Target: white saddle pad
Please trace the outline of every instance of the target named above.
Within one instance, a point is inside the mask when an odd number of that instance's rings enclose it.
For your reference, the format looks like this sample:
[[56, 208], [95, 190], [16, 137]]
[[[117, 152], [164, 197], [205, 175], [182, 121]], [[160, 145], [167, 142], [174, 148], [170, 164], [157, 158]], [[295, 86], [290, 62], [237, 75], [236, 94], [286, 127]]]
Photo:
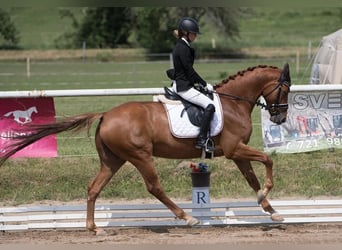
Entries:
[[[172, 134], [176, 137], [181, 138], [194, 138], [198, 136], [200, 127], [194, 126], [190, 121], [187, 112], [182, 112], [185, 107], [181, 104], [169, 104], [163, 103], [166, 110], [169, 122], [170, 129]], [[214, 100], [215, 110], [213, 118], [211, 122], [211, 128], [210, 130], [211, 136], [215, 136], [219, 134], [223, 127], [222, 110], [221, 103], [217, 95], [218, 94], [214, 94]]]

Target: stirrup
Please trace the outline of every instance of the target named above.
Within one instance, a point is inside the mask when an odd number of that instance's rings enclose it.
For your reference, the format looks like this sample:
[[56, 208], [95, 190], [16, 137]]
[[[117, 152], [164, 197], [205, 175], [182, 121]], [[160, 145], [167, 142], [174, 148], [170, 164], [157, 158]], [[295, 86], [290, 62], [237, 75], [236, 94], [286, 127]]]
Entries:
[[208, 138], [204, 139], [205, 138], [197, 138], [195, 145], [195, 148], [198, 149], [202, 149], [206, 147], [207, 142]]
[[202, 153], [201, 158], [204, 159], [212, 159], [214, 158], [214, 154], [215, 146], [214, 141], [210, 137], [206, 139], [204, 147], [202, 149]]

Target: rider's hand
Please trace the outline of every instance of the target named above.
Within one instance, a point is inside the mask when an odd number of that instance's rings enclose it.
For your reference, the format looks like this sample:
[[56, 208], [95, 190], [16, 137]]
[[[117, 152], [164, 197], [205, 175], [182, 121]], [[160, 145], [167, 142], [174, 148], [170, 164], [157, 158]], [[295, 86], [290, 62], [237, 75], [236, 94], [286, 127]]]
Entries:
[[205, 88], [208, 92], [213, 92], [214, 90], [213, 86], [210, 84], [208, 82]]

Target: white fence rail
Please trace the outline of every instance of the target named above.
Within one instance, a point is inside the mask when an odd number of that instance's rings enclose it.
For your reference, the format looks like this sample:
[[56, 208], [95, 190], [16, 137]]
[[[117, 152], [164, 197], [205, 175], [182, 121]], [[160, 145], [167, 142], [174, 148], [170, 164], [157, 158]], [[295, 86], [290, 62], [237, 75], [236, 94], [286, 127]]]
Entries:
[[[283, 222], [272, 222], [269, 214], [263, 212], [256, 202], [235, 202], [213, 203], [199, 207], [191, 203], [187, 204], [179, 204], [184, 210], [201, 220], [201, 226], [221, 225], [219, 226], [232, 225], [284, 224], [299, 223], [331, 223], [342, 222], [342, 200], [290, 200], [286, 201], [272, 201], [272, 205], [284, 218]], [[15, 231], [45, 229], [85, 229], [86, 207], [81, 205], [64, 205], [60, 206], [41, 206], [19, 207], [0, 207], [0, 231]], [[95, 215], [97, 225], [101, 227], [141, 227], [164, 226], [186, 226], [183, 220], [178, 220], [163, 204], [137, 204], [111, 205], [97, 205]]]
[[[103, 96], [126, 95], [152, 95], [165, 93], [164, 92], [163, 88], [124, 88], [122, 89], [85, 89], [63, 90], [43, 90], [21, 91], [0, 91], [0, 98], [9, 98], [32, 97], [59, 97], [82, 96]], [[293, 85], [291, 88], [291, 92], [300, 91], [305, 91], [310, 92], [314, 91], [331, 90], [342, 90], [342, 85]]]
[[116, 96], [127, 95], [149, 95], [160, 94], [164, 92], [163, 88], [124, 88], [122, 89], [84, 89], [62, 90], [43, 90], [21, 91], [0, 91], [0, 98], [9, 98], [32, 97], [58, 97], [91, 96], [113, 96], [118, 95]]

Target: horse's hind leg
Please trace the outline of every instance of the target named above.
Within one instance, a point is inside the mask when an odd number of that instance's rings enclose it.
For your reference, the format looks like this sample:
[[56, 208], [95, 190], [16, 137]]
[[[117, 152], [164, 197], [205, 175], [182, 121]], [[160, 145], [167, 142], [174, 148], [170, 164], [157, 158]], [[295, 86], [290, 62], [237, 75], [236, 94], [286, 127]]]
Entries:
[[101, 142], [97, 140], [96, 145], [100, 160], [100, 170], [88, 187], [87, 206], [87, 214], [86, 225], [87, 229], [94, 232], [98, 235], [103, 231], [97, 227], [94, 221], [95, 205], [96, 200], [98, 196], [102, 190], [112, 177], [125, 162], [125, 161], [121, 159], [116, 156]]
[[132, 164], [136, 166], [143, 178], [146, 185], [147, 190], [159, 200], [175, 214], [177, 218], [185, 220], [188, 226], [192, 226], [198, 224], [199, 222], [197, 219], [185, 213], [184, 210], [177, 206], [165, 193], [159, 181], [155, 167], [154, 168], [153, 158], [150, 156], [142, 154], [142, 155], [131, 160], [130, 160]]

